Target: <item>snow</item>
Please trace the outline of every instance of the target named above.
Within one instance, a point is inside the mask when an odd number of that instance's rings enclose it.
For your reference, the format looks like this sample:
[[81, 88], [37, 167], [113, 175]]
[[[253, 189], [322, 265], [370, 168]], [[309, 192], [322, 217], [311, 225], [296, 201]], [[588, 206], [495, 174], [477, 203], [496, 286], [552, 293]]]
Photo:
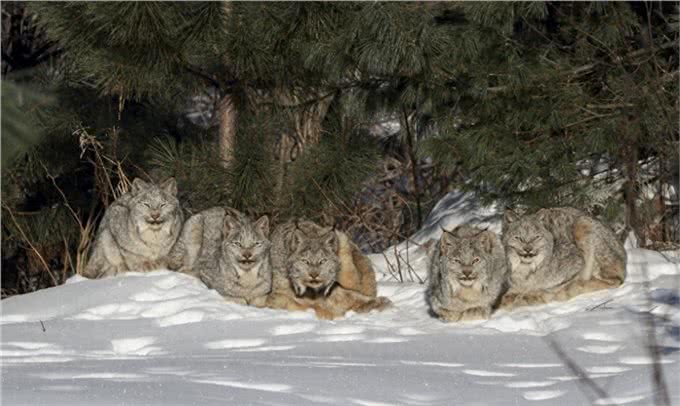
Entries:
[[[385, 277], [379, 284], [379, 294], [388, 296], [396, 305], [383, 313], [353, 314], [336, 321], [317, 320], [313, 313], [259, 309], [228, 303], [191, 276], [161, 270], [149, 273], [132, 273], [98, 281], [74, 276], [64, 285], [0, 301], [2, 382], [1, 405], [45, 404], [54, 405], [140, 405], [235, 404], [297, 405], [306, 404], [377, 405], [497, 405], [520, 404], [555, 405], [595, 404], [644, 405], [655, 403], [652, 370], [655, 361], [646, 348], [646, 321], [653, 316], [660, 357], [659, 364], [668, 383], [672, 404], [680, 404], [680, 357], [680, 266], [662, 253], [629, 247], [629, 279], [621, 288], [584, 295], [565, 302], [495, 313], [490, 320], [447, 324], [428, 316], [423, 283], [400, 283]], [[494, 210], [477, 206], [469, 196], [454, 196], [439, 208], [413, 240], [420, 243], [439, 235], [438, 226], [454, 227], [458, 222], [476, 220], [494, 225]], [[551, 343], [557, 343], [578, 368], [608, 394], [598, 398], [561, 359]], [[422, 259], [413, 271], [424, 272], [423, 248], [409, 246], [411, 259]], [[386, 275], [384, 256], [373, 257], [375, 264]]]

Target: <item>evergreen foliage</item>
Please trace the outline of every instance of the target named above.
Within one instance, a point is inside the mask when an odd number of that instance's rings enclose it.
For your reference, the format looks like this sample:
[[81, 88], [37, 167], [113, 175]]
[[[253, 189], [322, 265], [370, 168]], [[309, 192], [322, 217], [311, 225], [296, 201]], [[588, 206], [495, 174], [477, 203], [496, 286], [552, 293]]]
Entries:
[[481, 192], [489, 198], [504, 200], [508, 205], [523, 204], [536, 207], [556, 205], [588, 206], [592, 188], [602, 177], [595, 177], [597, 163], [604, 161], [610, 173], [628, 174], [624, 166], [628, 159], [655, 157], [668, 162], [678, 145], [677, 110], [678, 31], [671, 24], [678, 11], [674, 3], [535, 3], [465, 3], [465, 14], [479, 40], [475, 65], [481, 68], [476, 72], [470, 69], [472, 88], [461, 97], [461, 103], [457, 110], [443, 110], [438, 119], [440, 134], [427, 142], [425, 154], [431, 154], [437, 162], [450, 167], [453, 162], [463, 165], [470, 180], [468, 186]]
[[[67, 246], [47, 261], [67, 268], [63, 258], [79, 249], [78, 233], [84, 222], [96, 218], [133, 176], [155, 179], [176, 176], [183, 205], [190, 214], [215, 205], [230, 205], [253, 215], [270, 214], [277, 221], [302, 215], [328, 224], [338, 221], [338, 213], [357, 202], [359, 190], [397, 188], [405, 211], [393, 217], [402, 221], [384, 241], [411, 234], [435, 202], [452, 187], [465, 187], [507, 205], [541, 206], [575, 205], [612, 219], [620, 217], [621, 198], [612, 198], [624, 183], [627, 224], [635, 229], [646, 209], [636, 204], [644, 186], [640, 173], [644, 167], [651, 182], [669, 183], [678, 147], [678, 63], [679, 9], [676, 3], [568, 2], [79, 2], [4, 3], [2, 109], [3, 221], [10, 212], [18, 217], [15, 226], [3, 226], [3, 251], [14, 257], [28, 256], [27, 239], [41, 246]], [[209, 128], [194, 125], [184, 111], [206, 89], [217, 94]], [[388, 158], [401, 161], [400, 174], [390, 177], [389, 186], [366, 187]], [[400, 132], [380, 143], [368, 129], [385, 116], [401, 123]], [[224, 131], [220, 107], [226, 99], [234, 102], [236, 132]], [[235, 136], [230, 162], [220, 161], [219, 138]], [[380, 204], [358, 204], [379, 213]], [[16, 224], [28, 230], [23, 237]]]

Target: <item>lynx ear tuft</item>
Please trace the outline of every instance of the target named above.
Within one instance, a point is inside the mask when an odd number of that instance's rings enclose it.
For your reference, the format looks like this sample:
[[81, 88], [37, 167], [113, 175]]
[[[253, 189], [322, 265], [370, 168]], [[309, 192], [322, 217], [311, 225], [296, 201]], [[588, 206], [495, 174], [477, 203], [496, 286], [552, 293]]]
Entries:
[[295, 252], [301, 244], [304, 236], [302, 231], [296, 227], [288, 232], [286, 237], [284, 240], [286, 245], [289, 252]]
[[224, 235], [228, 235], [232, 230], [238, 228], [240, 225], [239, 221], [236, 218], [229, 214], [226, 214], [224, 218], [223, 225], [223, 227]]
[[506, 224], [512, 224], [512, 223], [517, 221], [520, 217], [516, 212], [510, 209], [506, 209], [504, 212], [503, 219], [503, 223]]
[[131, 188], [132, 194], [136, 195], [146, 190], [150, 187], [150, 184], [139, 178], [135, 178], [132, 183]]
[[263, 235], [268, 236], [269, 234], [270, 229], [269, 224], [269, 219], [267, 215], [265, 215], [261, 217], [255, 222], [255, 228], [259, 230]]
[[338, 252], [339, 248], [339, 242], [338, 237], [335, 231], [331, 230], [325, 235], [321, 238], [324, 238], [323, 242], [326, 247], [333, 252]]
[[493, 249], [494, 241], [494, 235], [490, 233], [492, 232], [487, 231], [483, 231], [477, 236], [477, 240], [480, 244], [485, 253], [491, 253]]
[[170, 177], [164, 181], [160, 184], [160, 187], [164, 192], [169, 194], [173, 196], [176, 196], [178, 192], [176, 180], [174, 177]]

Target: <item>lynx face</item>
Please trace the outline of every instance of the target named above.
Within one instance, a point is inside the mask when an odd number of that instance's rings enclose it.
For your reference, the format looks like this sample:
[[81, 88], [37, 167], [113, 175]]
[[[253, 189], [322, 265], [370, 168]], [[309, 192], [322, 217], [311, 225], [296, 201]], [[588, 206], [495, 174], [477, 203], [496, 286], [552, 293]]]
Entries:
[[246, 271], [250, 270], [259, 266], [269, 253], [271, 245], [269, 238], [269, 221], [266, 215], [254, 222], [247, 218], [243, 217], [238, 219], [228, 214], [224, 221], [224, 237], [221, 247], [223, 258], [241, 270]]
[[552, 235], [542, 224], [538, 219], [531, 217], [524, 217], [508, 225], [508, 229], [503, 237], [507, 253], [512, 270], [526, 270], [533, 272], [552, 256], [554, 244], [554, 239]]
[[335, 231], [331, 229], [325, 229], [314, 225], [314, 227], [307, 227], [303, 229], [297, 228], [292, 232], [290, 246], [292, 253], [290, 257], [288, 273], [296, 295], [303, 296], [308, 289], [316, 293], [322, 292], [327, 296], [336, 280], [340, 265], [337, 254], [338, 246], [338, 240]]
[[133, 181], [131, 193], [132, 195], [129, 206], [131, 209], [131, 218], [135, 225], [142, 231], [150, 231], [157, 232], [162, 230], [165, 225], [172, 224], [178, 221], [181, 215], [179, 204], [177, 197], [177, 186], [174, 178], [170, 178], [159, 185], [148, 183], [138, 178]]
[[442, 237], [440, 244], [441, 255], [440, 258], [440, 270], [441, 278], [450, 286], [474, 287], [479, 288], [485, 286], [490, 276], [492, 266], [489, 262], [489, 256], [485, 242], [474, 238], [458, 238], [445, 231]]

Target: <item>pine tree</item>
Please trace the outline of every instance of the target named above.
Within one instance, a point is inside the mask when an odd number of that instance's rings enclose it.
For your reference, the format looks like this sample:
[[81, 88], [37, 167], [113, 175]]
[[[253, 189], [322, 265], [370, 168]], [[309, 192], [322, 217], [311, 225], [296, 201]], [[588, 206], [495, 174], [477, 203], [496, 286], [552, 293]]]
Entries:
[[[471, 179], [469, 185], [491, 199], [500, 199], [509, 205], [524, 204], [531, 206], [572, 205], [591, 208], [598, 191], [610, 188], [609, 183], [623, 174], [627, 226], [643, 235], [636, 203], [641, 192], [639, 161], [647, 160], [655, 165], [674, 159], [673, 154], [678, 148], [677, 110], [678, 34], [677, 5], [672, 3], [547, 3], [467, 3], [464, 10], [471, 32], [478, 40], [477, 51], [469, 64], [469, 90], [463, 95], [459, 109], [446, 111], [439, 117], [440, 135], [430, 140], [427, 150], [442, 164], [460, 163]], [[615, 212], [621, 202], [602, 192], [600, 212]], [[662, 172], [656, 181], [669, 183], [668, 172]], [[603, 167], [610, 173], [596, 175]]]

